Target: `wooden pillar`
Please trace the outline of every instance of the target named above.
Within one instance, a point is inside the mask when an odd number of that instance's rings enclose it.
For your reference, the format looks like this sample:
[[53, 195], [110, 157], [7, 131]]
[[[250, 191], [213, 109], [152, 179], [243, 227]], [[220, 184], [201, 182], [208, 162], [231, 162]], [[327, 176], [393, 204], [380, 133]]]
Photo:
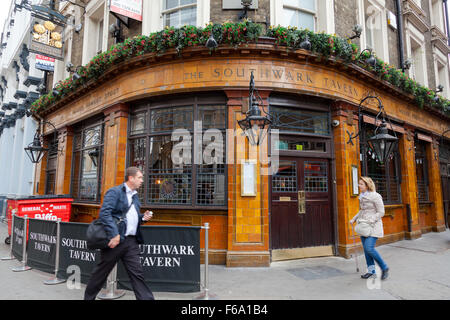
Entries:
[[66, 127], [59, 130], [58, 133], [58, 150], [56, 175], [55, 188], [55, 194], [70, 194], [71, 171], [72, 165], [73, 143], [73, 131], [71, 127]]
[[[252, 148], [240, 129], [237, 122], [245, 117], [242, 111], [246, 111], [248, 103], [248, 90], [227, 90], [228, 104], [228, 127], [235, 134], [229, 134], [228, 145], [228, 161], [227, 165], [228, 175], [228, 248], [226, 262], [227, 267], [236, 267], [245, 266], [249, 267], [270, 266], [269, 240], [269, 179], [268, 175], [261, 175], [261, 160], [258, 156], [261, 146]], [[257, 177], [256, 196], [241, 196], [241, 160], [248, 160], [250, 156], [256, 159]], [[258, 91], [266, 104], [267, 98], [271, 91]], [[264, 144], [268, 144], [268, 136], [265, 137]]]
[[121, 103], [110, 107], [104, 111], [105, 118], [104, 137], [103, 163], [102, 174], [102, 199], [108, 189], [124, 182], [125, 171], [126, 167], [126, 154], [129, 108], [126, 104]]
[[405, 134], [402, 135], [399, 140], [399, 150], [401, 158], [401, 171], [402, 177], [401, 188], [402, 202], [405, 206], [405, 212], [406, 238], [409, 239], [421, 238], [421, 231], [419, 219], [419, 207], [417, 195], [417, 182], [415, 162], [414, 134], [413, 129], [405, 126]]
[[332, 120], [339, 120], [339, 125], [333, 127], [334, 144], [336, 171], [336, 180], [337, 214], [338, 245], [337, 248], [340, 255], [348, 258], [352, 252], [358, 248], [359, 237], [355, 236], [349, 223], [350, 220], [356, 215], [359, 210], [359, 202], [358, 195], [353, 194], [352, 189], [352, 166], [358, 167], [358, 179], [361, 173], [359, 157], [360, 151], [359, 136], [349, 143], [349, 134], [356, 135], [359, 129], [357, 116], [354, 116], [353, 111], [354, 107], [344, 102], [338, 102], [333, 105]]
[[446, 230], [444, 215], [441, 181], [440, 174], [439, 153], [439, 149], [437, 139], [439, 138], [433, 138], [433, 143], [427, 144], [426, 153], [428, 161], [429, 189], [429, 199], [433, 204], [431, 208], [432, 220], [432, 227], [433, 231], [438, 232], [442, 232]]

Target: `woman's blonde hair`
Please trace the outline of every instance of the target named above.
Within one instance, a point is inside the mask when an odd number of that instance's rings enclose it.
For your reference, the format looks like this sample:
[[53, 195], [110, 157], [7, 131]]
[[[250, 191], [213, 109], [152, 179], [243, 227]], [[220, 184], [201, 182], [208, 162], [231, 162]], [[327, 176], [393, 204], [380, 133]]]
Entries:
[[371, 178], [369, 177], [363, 176], [359, 178], [365, 183], [365, 184], [370, 192], [376, 192], [376, 189], [375, 184]]

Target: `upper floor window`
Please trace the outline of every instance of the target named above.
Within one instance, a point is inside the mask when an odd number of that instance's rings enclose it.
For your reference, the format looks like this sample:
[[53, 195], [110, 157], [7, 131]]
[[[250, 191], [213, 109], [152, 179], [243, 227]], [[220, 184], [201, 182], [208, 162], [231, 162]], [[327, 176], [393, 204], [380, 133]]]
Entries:
[[308, 29], [314, 31], [316, 30], [316, 19], [317, 13], [316, 4], [316, 0], [283, 0], [283, 21], [290, 26], [299, 28]]
[[386, 62], [389, 62], [388, 40], [386, 15], [384, 6], [385, 6], [384, 0], [358, 0], [360, 12], [359, 17], [360, 23], [363, 28], [363, 32], [361, 36], [361, 45], [362, 49], [373, 49], [378, 57]]
[[186, 25], [197, 25], [197, 0], [164, 0], [164, 4], [162, 13], [164, 22], [164, 27], [180, 27]]

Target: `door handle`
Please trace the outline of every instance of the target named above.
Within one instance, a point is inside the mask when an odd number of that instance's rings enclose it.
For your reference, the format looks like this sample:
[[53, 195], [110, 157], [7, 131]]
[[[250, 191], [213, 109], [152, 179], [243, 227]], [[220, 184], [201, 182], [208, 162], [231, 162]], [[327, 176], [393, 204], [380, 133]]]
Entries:
[[306, 203], [305, 192], [304, 190], [300, 190], [299, 192], [298, 190], [298, 214], [305, 214], [306, 212]]

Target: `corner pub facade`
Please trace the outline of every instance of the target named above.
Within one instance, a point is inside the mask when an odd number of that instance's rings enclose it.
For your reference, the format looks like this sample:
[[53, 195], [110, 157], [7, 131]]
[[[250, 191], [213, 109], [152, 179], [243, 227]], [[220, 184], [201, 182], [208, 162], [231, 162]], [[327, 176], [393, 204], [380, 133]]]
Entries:
[[[58, 139], [52, 142], [53, 128], [44, 126], [47, 144], [57, 143], [59, 151], [46, 156], [36, 167], [35, 190], [37, 194], [70, 194], [74, 199], [71, 221], [88, 223], [97, 218], [104, 194], [110, 187], [123, 183], [125, 167], [138, 166], [144, 173], [144, 183], [139, 192], [143, 210], [153, 210], [154, 217], [149, 224], [197, 226], [210, 223], [209, 262], [215, 264], [225, 264], [230, 267], [247, 266], [269, 266], [272, 261], [330, 255], [349, 256], [357, 248], [348, 222], [359, 210], [358, 194], [354, 190], [355, 174], [372, 176], [385, 203], [384, 236], [378, 242], [384, 244], [406, 239], [416, 239], [426, 232], [442, 232], [446, 228], [441, 180], [440, 151], [441, 134], [449, 127], [449, 117], [427, 107], [420, 109], [415, 105], [414, 98], [358, 66], [320, 57], [307, 50], [291, 50], [275, 45], [273, 39], [260, 38], [258, 42], [235, 48], [222, 44], [212, 52], [204, 46], [185, 47], [180, 55], [172, 48], [161, 54], [145, 54], [119, 63], [97, 78], [37, 114], [57, 127]], [[358, 104], [369, 93], [380, 99], [399, 141], [393, 157], [383, 168], [365, 146], [365, 139], [374, 133], [378, 104], [371, 102], [363, 107], [362, 123], [358, 124]], [[253, 72], [256, 87], [274, 123], [272, 129], [279, 129], [279, 141], [272, 143], [273, 135], [268, 134], [257, 150], [239, 131], [238, 120], [243, 120], [248, 109], [250, 76]], [[174, 129], [186, 129], [192, 136], [192, 141], [204, 141], [189, 145], [193, 158], [204, 152], [208, 144], [207, 129], [219, 129], [226, 144], [221, 161], [212, 164], [198, 163], [176, 165], [171, 160], [172, 151], [178, 140], [172, 142], [171, 136]], [[256, 160], [255, 195], [243, 195], [242, 160]], [[262, 149], [269, 150], [269, 156], [279, 154], [278, 171], [272, 175], [263, 174], [268, 161], [258, 152]], [[360, 125], [361, 134], [350, 142], [348, 136], [358, 134]], [[92, 154], [97, 157], [96, 165], [92, 160]], [[203, 234], [200, 246], [204, 248]]]

